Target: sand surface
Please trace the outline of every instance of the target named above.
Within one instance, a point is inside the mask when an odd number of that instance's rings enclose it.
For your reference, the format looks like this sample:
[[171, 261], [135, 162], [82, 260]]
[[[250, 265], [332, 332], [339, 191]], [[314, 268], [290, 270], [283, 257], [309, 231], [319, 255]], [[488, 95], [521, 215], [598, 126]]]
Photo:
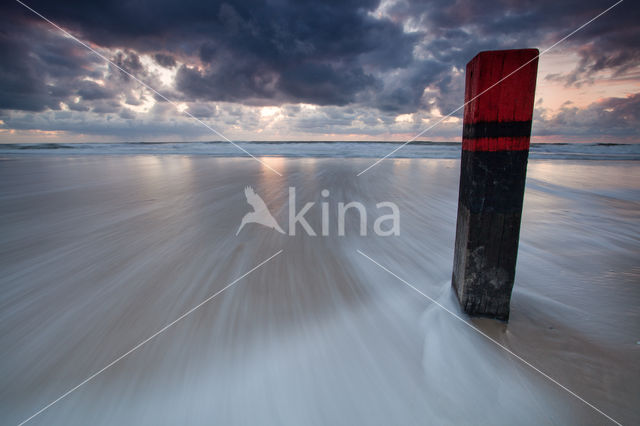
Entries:
[[[459, 312], [450, 286], [456, 213], [459, 161], [422, 159], [388, 160], [357, 179], [356, 173], [371, 163], [371, 159], [264, 159], [284, 174], [281, 178], [253, 160], [196, 156], [129, 156], [15, 157], [0, 159], [0, 423], [17, 424], [279, 250], [283, 252], [232, 287], [29, 422], [42, 425], [313, 424], [351, 425], [466, 424], [610, 424], [604, 416], [528, 367], [356, 252], [363, 252], [451, 310]], [[472, 320], [479, 328], [622, 424], [640, 424], [640, 162], [538, 161], [530, 162], [516, 281], [509, 326], [487, 320]], [[309, 236], [300, 230], [293, 237], [253, 224], [235, 236], [241, 217], [250, 210], [242, 190], [249, 184], [263, 197], [282, 226], [287, 229], [289, 185], [297, 188], [298, 203], [317, 202], [306, 217], [318, 232], [321, 221], [320, 201], [329, 201], [333, 219], [338, 201], [359, 201], [367, 206], [370, 230], [378, 213], [375, 203], [393, 200], [401, 210], [401, 236], [359, 236], [355, 214], [347, 223], [347, 236]], [[326, 200], [319, 195], [322, 188], [331, 191]]]

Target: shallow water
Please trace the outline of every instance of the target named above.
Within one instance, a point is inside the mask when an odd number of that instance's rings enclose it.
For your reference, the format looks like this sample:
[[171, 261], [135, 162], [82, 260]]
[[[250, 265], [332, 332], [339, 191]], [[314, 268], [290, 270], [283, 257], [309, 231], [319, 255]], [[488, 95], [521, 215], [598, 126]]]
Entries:
[[[273, 254], [282, 253], [134, 352], [33, 419], [29, 424], [292, 424], [608, 424], [605, 417], [356, 252], [366, 254], [456, 314], [461, 315], [450, 287], [459, 167], [455, 159], [388, 159], [358, 178], [356, 174], [371, 163], [370, 159], [264, 158], [283, 178], [251, 159], [198, 156], [77, 156], [12, 156], [0, 162], [0, 385], [0, 416], [4, 425], [20, 422]], [[530, 161], [521, 242], [509, 326], [488, 320], [472, 320], [477, 327], [617, 421], [630, 425], [640, 420], [640, 264], [640, 164], [636, 162]], [[297, 204], [316, 202], [306, 217], [318, 234], [322, 223], [320, 201], [329, 203], [331, 235], [310, 237], [299, 228], [293, 237], [253, 224], [235, 236], [241, 217], [250, 210], [242, 190], [249, 184], [263, 198], [285, 230], [288, 216], [287, 187], [296, 186]], [[335, 210], [338, 202], [359, 201], [367, 207], [369, 231], [378, 213], [376, 202], [395, 201], [401, 212], [400, 237], [359, 236], [357, 216], [348, 216], [346, 236], [336, 235]]]

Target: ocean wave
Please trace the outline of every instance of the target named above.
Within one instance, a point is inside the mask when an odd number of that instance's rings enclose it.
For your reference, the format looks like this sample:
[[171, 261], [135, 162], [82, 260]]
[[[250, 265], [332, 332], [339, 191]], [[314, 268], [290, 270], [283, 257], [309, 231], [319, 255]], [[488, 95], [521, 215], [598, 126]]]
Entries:
[[[431, 158], [456, 159], [460, 157], [460, 142], [414, 142], [406, 145], [392, 142], [329, 142], [307, 141], [269, 141], [267, 142], [239, 142], [235, 143], [257, 157], [286, 157], [299, 158], [303, 157], [334, 158], [381, 158], [398, 147], [403, 146], [390, 158]], [[228, 142], [135, 142], [113, 143], [36, 143], [4, 144], [0, 145], [0, 154], [5, 155], [168, 155], [204, 155], [222, 157], [247, 157], [246, 153]], [[640, 160], [640, 144], [597, 143], [591, 144], [547, 143], [530, 145], [530, 159], [597, 160]]]
[[73, 144], [73, 145], [54, 143], [26, 143], [24, 144], [4, 144], [0, 145], [0, 151], [11, 150], [44, 150], [67, 149], [76, 149], [81, 148], [80, 144]]

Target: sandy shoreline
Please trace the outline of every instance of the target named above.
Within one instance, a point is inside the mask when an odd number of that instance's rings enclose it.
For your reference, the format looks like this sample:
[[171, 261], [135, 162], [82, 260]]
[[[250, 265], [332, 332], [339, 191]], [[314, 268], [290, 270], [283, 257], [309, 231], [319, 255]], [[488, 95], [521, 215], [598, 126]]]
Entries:
[[[356, 253], [359, 249], [451, 309], [457, 309], [449, 289], [457, 202], [458, 160], [406, 159], [386, 161], [358, 179], [355, 175], [372, 161], [368, 159], [265, 158], [283, 177], [249, 159], [165, 156], [16, 157], [0, 160], [0, 322], [0, 415], [7, 424], [18, 423], [216, 291], [279, 250], [284, 252], [193, 314], [33, 420], [33, 424], [407, 424], [606, 424], [606, 418], [510, 356]], [[484, 331], [618, 421], [628, 425], [640, 420], [640, 279], [640, 162], [628, 162], [530, 161], [516, 282], [509, 328], [487, 320], [475, 320]], [[295, 185], [300, 202], [317, 202], [307, 217], [314, 229], [320, 229], [320, 190], [329, 189], [331, 209], [340, 201], [359, 201], [367, 206], [371, 228], [379, 201], [395, 201], [402, 212], [400, 237], [358, 237], [356, 220], [350, 221], [346, 237], [286, 236], [255, 225], [234, 236], [241, 218], [249, 209], [242, 191], [247, 184], [256, 189], [281, 223], [287, 224], [287, 188]]]

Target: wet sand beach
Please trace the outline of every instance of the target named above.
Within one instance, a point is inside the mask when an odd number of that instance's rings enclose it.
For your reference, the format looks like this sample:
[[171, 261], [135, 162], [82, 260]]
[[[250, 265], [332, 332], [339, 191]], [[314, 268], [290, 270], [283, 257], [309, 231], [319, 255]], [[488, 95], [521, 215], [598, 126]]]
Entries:
[[[264, 158], [282, 177], [252, 159], [161, 155], [5, 156], [0, 161], [0, 423], [18, 424], [275, 253], [282, 252], [191, 314], [28, 422], [35, 425], [316, 424], [352, 425], [427, 424], [610, 424], [608, 419], [356, 252], [361, 251], [452, 311], [461, 315], [450, 287], [458, 191], [459, 161], [446, 159], [390, 159], [356, 178], [372, 159]], [[640, 422], [640, 162], [532, 160], [529, 167], [516, 279], [509, 324], [474, 318], [477, 327], [623, 425]], [[296, 187], [297, 212], [305, 202], [315, 202], [306, 217], [319, 235], [322, 221], [320, 202], [329, 203], [331, 235], [310, 237], [299, 227], [294, 237], [252, 223], [235, 235], [243, 215], [251, 210], [242, 190], [253, 186], [286, 231], [289, 187]], [[359, 201], [367, 207], [369, 231], [380, 212], [375, 203], [392, 200], [400, 209], [400, 236], [359, 236], [357, 215], [347, 215], [346, 236], [338, 236], [335, 222], [337, 202]]]

